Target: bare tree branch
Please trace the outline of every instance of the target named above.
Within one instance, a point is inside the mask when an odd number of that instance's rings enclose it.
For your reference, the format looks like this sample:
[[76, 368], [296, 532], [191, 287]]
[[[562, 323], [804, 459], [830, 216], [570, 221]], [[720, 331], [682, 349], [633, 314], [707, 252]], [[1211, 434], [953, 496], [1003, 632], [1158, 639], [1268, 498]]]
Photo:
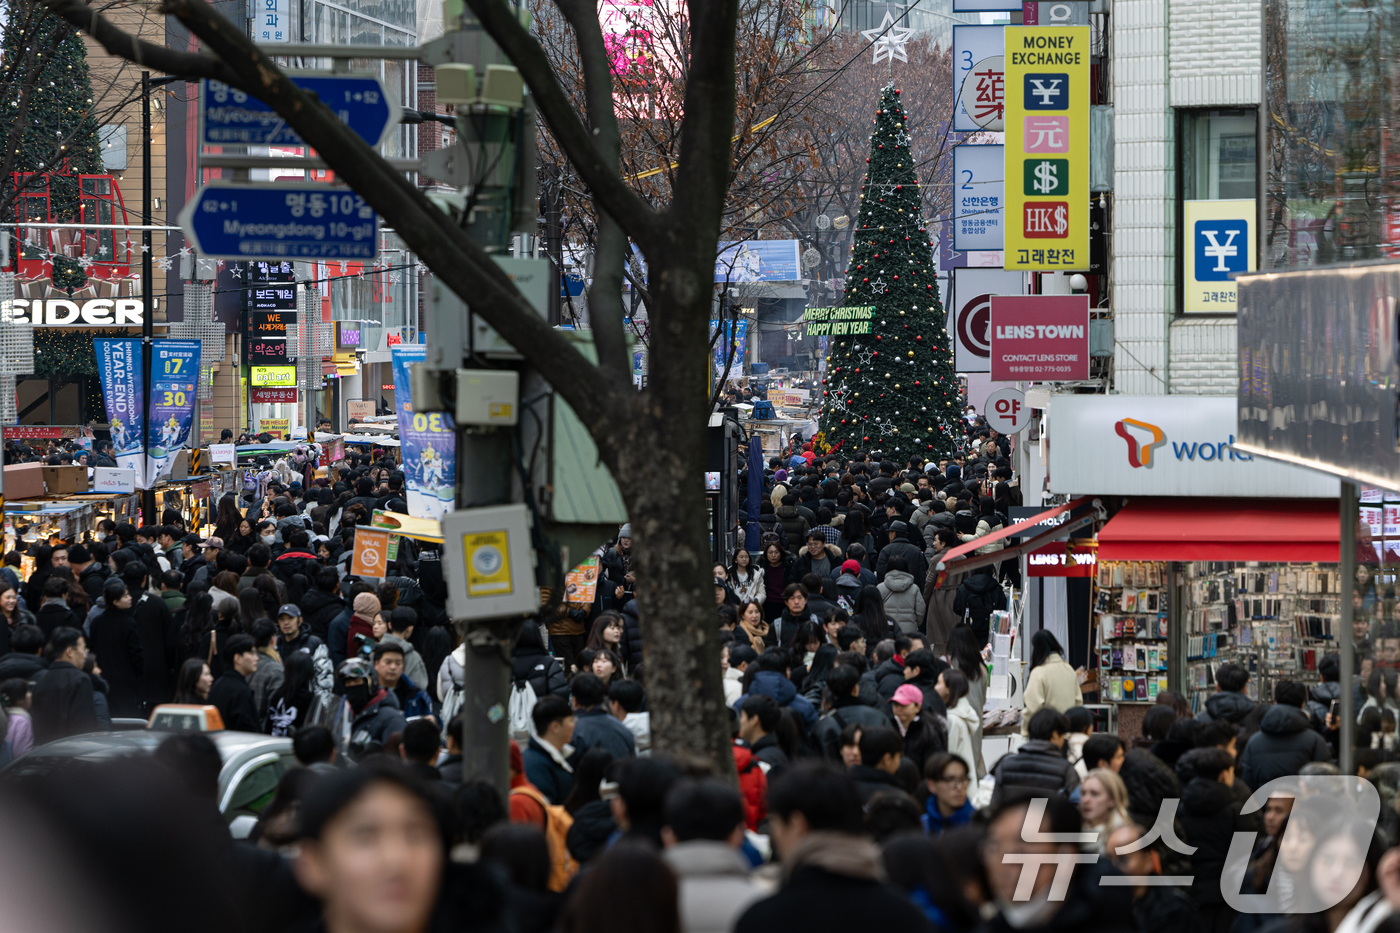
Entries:
[[554, 136], [593, 193], [630, 236], [639, 239], [655, 235], [658, 215], [630, 189], [594, 145], [594, 135], [603, 131], [596, 125], [593, 134], [584, 126], [558, 81], [542, 48], [521, 24], [513, 9], [499, 0], [465, 0], [486, 30], [520, 71], [530, 88], [537, 107], [550, 126]]
[[128, 61], [170, 74], [196, 78], [207, 78], [220, 81], [243, 90], [249, 90], [229, 66], [210, 55], [184, 52], [142, 40], [127, 33], [82, 0], [45, 0], [45, 6], [56, 15], [92, 36], [107, 52]]

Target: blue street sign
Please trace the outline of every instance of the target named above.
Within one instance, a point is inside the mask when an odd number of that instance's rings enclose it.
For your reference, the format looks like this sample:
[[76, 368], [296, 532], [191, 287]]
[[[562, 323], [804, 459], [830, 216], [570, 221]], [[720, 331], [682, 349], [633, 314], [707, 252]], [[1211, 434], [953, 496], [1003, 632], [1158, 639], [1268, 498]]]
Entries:
[[366, 260], [376, 256], [378, 218], [372, 208], [359, 196], [343, 188], [299, 183], [250, 185], [215, 182], [201, 187], [180, 213], [180, 224], [202, 257], [235, 260], [281, 259]]
[[[304, 142], [267, 103], [221, 83], [207, 79], [201, 82], [200, 141], [203, 145], [260, 145], [305, 146]], [[401, 109], [376, 76], [363, 75], [291, 74], [290, 79], [302, 89], [314, 93], [350, 128], [372, 146], [378, 146], [388, 131], [398, 124]]]

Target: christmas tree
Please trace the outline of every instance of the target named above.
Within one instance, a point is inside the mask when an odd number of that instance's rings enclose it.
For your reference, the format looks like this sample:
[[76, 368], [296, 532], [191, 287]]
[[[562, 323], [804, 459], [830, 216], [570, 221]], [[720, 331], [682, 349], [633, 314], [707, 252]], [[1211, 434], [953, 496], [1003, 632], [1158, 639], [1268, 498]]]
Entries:
[[921, 221], [921, 197], [898, 89], [885, 87], [877, 112], [843, 303], [834, 316], [846, 323], [830, 337], [820, 428], [824, 445], [850, 453], [877, 447], [898, 460], [918, 456], [932, 459], [954, 451], [959, 397], [928, 233]]
[[[0, 106], [13, 122], [25, 107], [24, 125], [15, 156], [14, 171], [23, 175], [38, 173], [49, 177], [24, 186], [26, 191], [42, 191], [47, 182], [51, 219], [65, 222], [78, 218], [80, 190], [79, 175], [104, 173], [97, 121], [93, 114], [93, 94], [85, 46], [81, 35], [35, 0], [19, 0], [8, 5], [8, 14], [0, 44]], [[63, 256], [54, 263], [54, 283], [69, 290], [85, 284], [86, 276], [76, 262]], [[2, 183], [12, 187], [15, 179], [6, 177]], [[17, 205], [11, 201], [10, 222]]]

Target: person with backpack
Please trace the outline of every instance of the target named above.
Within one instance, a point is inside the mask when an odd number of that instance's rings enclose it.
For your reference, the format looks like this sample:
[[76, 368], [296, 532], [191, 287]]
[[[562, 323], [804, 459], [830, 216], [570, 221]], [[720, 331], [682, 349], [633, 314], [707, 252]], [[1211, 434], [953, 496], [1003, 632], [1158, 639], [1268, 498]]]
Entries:
[[840, 734], [848, 725], [860, 725], [866, 727], [888, 727], [892, 725], [890, 718], [881, 709], [863, 704], [858, 694], [861, 672], [848, 665], [836, 665], [826, 677], [826, 685], [831, 691], [834, 701], [834, 709], [818, 722], [813, 732], [813, 738], [820, 747], [825, 758], [832, 761], [840, 761]]
[[970, 575], [959, 587], [953, 605], [954, 616], [968, 621], [977, 637], [979, 648], [985, 646], [989, 639], [989, 622], [992, 611], [1007, 609], [1007, 601], [1005, 592], [995, 578], [992, 565], [972, 570]]
[[604, 703], [606, 695], [602, 680], [594, 674], [585, 673], [575, 676], [571, 685], [572, 699], [576, 717], [576, 723], [572, 736], [575, 760], [592, 747], [604, 747], [618, 759], [637, 757], [635, 739], [631, 731], [614, 717]]

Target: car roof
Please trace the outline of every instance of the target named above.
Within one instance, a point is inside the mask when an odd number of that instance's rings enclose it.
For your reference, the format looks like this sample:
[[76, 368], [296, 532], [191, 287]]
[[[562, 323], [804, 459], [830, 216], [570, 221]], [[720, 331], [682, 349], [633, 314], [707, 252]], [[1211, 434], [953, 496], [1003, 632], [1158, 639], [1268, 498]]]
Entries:
[[[139, 750], [152, 751], [167, 738], [181, 733], [162, 730], [126, 730], [82, 734], [54, 741], [33, 749], [19, 760], [47, 757], [76, 758], [91, 760], [113, 757]], [[237, 731], [203, 732], [218, 748], [222, 759], [225, 763], [249, 750], [290, 751], [291, 739]]]

